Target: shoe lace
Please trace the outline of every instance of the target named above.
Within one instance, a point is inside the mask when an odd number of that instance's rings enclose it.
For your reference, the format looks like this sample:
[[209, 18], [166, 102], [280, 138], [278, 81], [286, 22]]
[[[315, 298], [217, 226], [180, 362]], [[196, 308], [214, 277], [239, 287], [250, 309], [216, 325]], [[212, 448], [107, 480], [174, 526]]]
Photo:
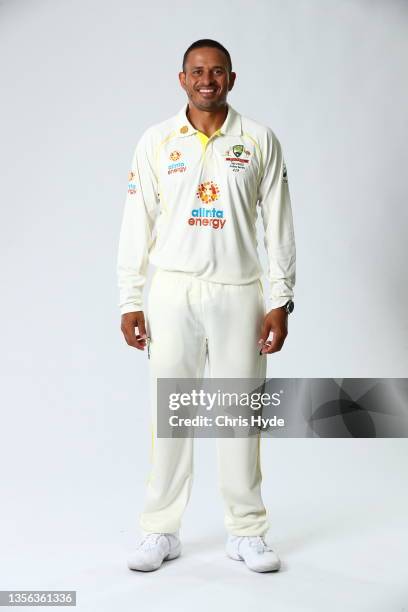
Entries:
[[142, 550], [149, 550], [155, 547], [157, 544], [159, 540], [164, 534], [162, 533], [151, 533], [146, 535], [145, 535], [141, 541], [138, 548]]
[[268, 552], [273, 552], [273, 549], [267, 545], [262, 536], [250, 536], [249, 535], [248, 540], [250, 546], [256, 548], [257, 552], [261, 553]]

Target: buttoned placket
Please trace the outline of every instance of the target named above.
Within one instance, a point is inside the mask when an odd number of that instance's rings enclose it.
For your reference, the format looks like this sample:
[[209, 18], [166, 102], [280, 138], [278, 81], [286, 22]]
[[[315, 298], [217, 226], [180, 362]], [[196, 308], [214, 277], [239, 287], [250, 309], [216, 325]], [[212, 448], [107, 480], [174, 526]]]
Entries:
[[[202, 152], [201, 161], [202, 167], [206, 166], [208, 170], [209, 165], [211, 168], [213, 164], [213, 153], [214, 151], [213, 144], [216, 138], [222, 135], [218, 130], [213, 134], [204, 142], [200, 136], [198, 130], [195, 135], [200, 141], [202, 148]], [[210, 157], [207, 156], [210, 155]]]

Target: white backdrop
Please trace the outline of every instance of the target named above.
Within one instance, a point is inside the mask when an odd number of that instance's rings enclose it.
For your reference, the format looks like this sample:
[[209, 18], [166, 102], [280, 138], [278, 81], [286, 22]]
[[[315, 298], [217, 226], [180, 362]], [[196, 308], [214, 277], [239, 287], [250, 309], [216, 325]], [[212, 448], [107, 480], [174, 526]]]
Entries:
[[182, 531], [186, 554], [153, 576], [129, 573], [124, 561], [137, 537], [137, 522], [149, 466], [150, 437], [146, 355], [126, 346], [121, 336], [116, 279], [116, 253], [130, 162], [137, 139], [145, 128], [174, 114], [186, 99], [177, 77], [184, 51], [196, 38], [213, 37], [229, 49], [238, 79], [228, 101], [240, 112], [273, 128], [281, 142], [287, 163], [297, 242], [298, 269], [294, 312], [283, 351], [268, 358], [268, 377], [405, 377], [407, 372], [407, 212], [408, 4], [401, 1], [244, 0], [193, 2], [86, 0], [4, 0], [0, 3], [1, 115], [2, 297], [1, 301], [2, 375], [1, 466], [2, 488], [0, 589], [77, 588], [80, 609], [133, 609], [158, 581], [165, 593], [150, 603], [156, 610], [174, 607], [204, 609], [228, 605], [247, 610], [256, 587], [259, 601], [276, 604], [279, 610], [374, 610], [390, 612], [408, 608], [406, 584], [407, 499], [404, 495], [408, 454], [407, 440], [263, 440], [264, 495], [272, 523], [270, 535], [285, 563], [280, 575], [258, 576], [225, 558], [222, 507], [216, 484], [215, 448], [211, 440], [197, 440], [195, 486]]

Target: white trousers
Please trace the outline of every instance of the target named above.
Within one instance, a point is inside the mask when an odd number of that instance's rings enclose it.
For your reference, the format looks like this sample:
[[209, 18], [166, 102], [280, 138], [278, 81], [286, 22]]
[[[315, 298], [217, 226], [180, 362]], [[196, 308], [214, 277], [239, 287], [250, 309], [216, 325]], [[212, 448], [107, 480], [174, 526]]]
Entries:
[[[245, 285], [228, 285], [199, 280], [187, 273], [166, 271], [157, 269], [152, 280], [146, 317], [147, 332], [150, 337], [150, 373], [152, 416], [152, 441], [151, 464], [144, 508], [140, 518], [140, 527], [145, 532], [175, 532], [179, 530], [183, 513], [190, 497], [193, 475], [193, 438], [157, 438], [157, 378], [202, 378], [208, 357], [208, 376], [219, 378], [266, 378], [266, 356], [260, 356], [258, 344], [265, 308], [261, 280]], [[244, 438], [217, 438], [218, 484], [224, 501], [225, 515], [224, 524], [229, 533], [237, 535], [264, 535], [270, 527], [261, 494], [260, 435]]]

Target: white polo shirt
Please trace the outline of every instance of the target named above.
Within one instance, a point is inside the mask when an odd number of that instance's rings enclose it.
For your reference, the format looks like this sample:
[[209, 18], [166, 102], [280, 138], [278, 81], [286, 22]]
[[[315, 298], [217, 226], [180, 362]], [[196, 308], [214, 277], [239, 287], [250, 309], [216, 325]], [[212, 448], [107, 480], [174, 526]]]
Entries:
[[232, 284], [248, 284], [260, 278], [263, 272], [258, 258], [255, 223], [259, 209], [262, 216], [268, 263], [267, 273], [271, 288], [271, 308], [282, 306], [292, 297], [295, 280], [295, 238], [286, 168], [279, 140], [271, 129], [241, 115], [228, 104], [228, 114], [222, 126], [209, 138], [193, 127], [186, 116], [187, 102], [174, 117], [147, 128], [137, 144], [132, 161], [120, 235], [117, 265], [120, 294], [120, 310], [122, 314], [143, 309], [143, 291], [149, 263], [166, 270], [187, 272], [205, 281]]

